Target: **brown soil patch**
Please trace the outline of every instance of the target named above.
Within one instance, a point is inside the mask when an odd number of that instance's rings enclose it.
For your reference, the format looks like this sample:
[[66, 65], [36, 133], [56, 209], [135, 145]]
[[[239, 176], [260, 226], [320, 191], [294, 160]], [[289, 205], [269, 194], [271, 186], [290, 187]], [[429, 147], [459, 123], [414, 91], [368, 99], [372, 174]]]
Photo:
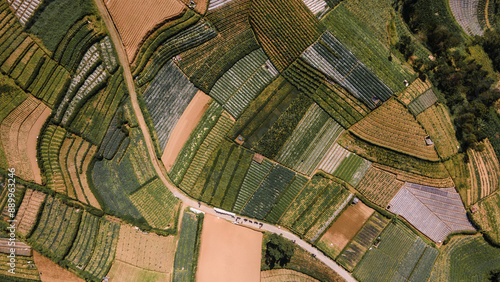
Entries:
[[200, 251], [196, 281], [200, 282], [207, 281], [238, 281], [242, 282], [247, 281], [260, 281], [261, 246], [263, 237], [262, 233], [230, 223], [223, 219], [207, 214], [205, 217], [202, 230]]
[[34, 260], [40, 275], [41, 281], [44, 282], [83, 282], [84, 280], [78, 277], [74, 274], [58, 265], [49, 259], [34, 251], [33, 254]]
[[168, 19], [176, 16], [180, 14], [185, 10], [186, 6], [179, 1], [175, 0], [106, 0], [105, 3], [108, 10], [119, 33], [127, 54], [128, 61], [132, 62], [137, 51], [144, 37], [157, 25]]
[[340, 216], [334, 223], [327, 231], [324, 235], [322, 239], [325, 239], [339, 249], [342, 250], [356, 234], [368, 219], [374, 211], [374, 210], [362, 203], [363, 202], [358, 202], [357, 204], [349, 206]]
[[201, 118], [208, 107], [208, 104], [211, 98], [201, 91], [198, 91], [184, 111], [173, 130], [168, 140], [161, 159], [167, 170], [169, 172], [184, 144], [188, 139], [191, 133], [201, 119]]
[[148, 270], [137, 267], [121, 261], [115, 260], [111, 268], [109, 273], [107, 274], [110, 282], [125, 282], [148, 281], [172, 281], [172, 273], [162, 273]]

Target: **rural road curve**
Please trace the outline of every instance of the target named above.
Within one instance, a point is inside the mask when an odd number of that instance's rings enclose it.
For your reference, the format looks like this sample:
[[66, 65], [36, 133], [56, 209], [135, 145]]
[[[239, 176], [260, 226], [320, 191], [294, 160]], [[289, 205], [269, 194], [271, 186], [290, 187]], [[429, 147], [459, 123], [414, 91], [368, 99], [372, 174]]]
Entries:
[[[137, 96], [133, 79], [130, 69], [128, 59], [121, 39], [106, 7], [103, 0], [95, 0], [96, 5], [100, 11], [104, 21], [116, 48], [117, 53], [124, 72], [125, 79], [132, 103], [135, 114], [140, 128], [143, 134], [150, 158], [159, 177], [166, 186], [175, 196], [188, 205], [202, 211], [230, 221], [235, 223], [235, 219], [231, 216], [218, 213], [211, 207], [202, 203], [192, 199], [182, 192], [174, 185], [170, 181], [166, 176], [166, 170], [162, 163], [157, 159], [152, 140], [141, 109], [138, 103]], [[286, 238], [293, 241], [307, 251], [315, 256], [347, 281], [356, 281], [351, 274], [311, 245], [301, 239], [293, 233], [270, 224], [262, 223], [261, 229], [259, 226], [261, 225], [252, 219], [248, 219], [244, 221], [245, 217], [241, 217], [238, 224], [256, 229], [265, 230], [274, 233], [282, 234]]]

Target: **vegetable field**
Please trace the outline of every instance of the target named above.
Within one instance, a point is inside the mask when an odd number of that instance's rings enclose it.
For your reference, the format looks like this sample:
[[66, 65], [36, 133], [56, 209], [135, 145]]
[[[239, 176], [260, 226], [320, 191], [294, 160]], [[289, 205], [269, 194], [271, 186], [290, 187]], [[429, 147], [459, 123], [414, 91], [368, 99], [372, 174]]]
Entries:
[[337, 177], [349, 183], [355, 187], [361, 180], [365, 174], [371, 166], [371, 162], [358, 156], [354, 154], [350, 154], [350, 155], [346, 157], [339, 163], [337, 168], [333, 171], [332, 175]]
[[16, 267], [14, 276], [7, 271], [11, 269], [8, 263], [10, 262], [10, 258], [7, 257], [7, 255], [2, 255], [0, 258], [0, 272], [1, 270], [0, 279], [7, 281], [20, 281], [16, 279], [30, 279], [27, 281], [40, 281], [39, 271], [36, 266], [33, 262], [33, 257], [16, 256]]
[[469, 161], [468, 166], [470, 174], [470, 192], [468, 192], [468, 203], [471, 204], [489, 195], [499, 188], [500, 170], [499, 162], [491, 144], [487, 138], [482, 143], [486, 147], [481, 153], [471, 149], [468, 150]]
[[47, 186], [57, 192], [67, 194], [66, 187], [61, 167], [59, 163], [59, 155], [63, 141], [66, 135], [66, 129], [53, 125], [49, 125], [43, 133], [41, 137], [40, 148], [39, 147], [42, 166], [45, 174]]
[[350, 128], [350, 131], [357, 136], [371, 143], [399, 152], [427, 160], [435, 161], [440, 160], [433, 146], [427, 146], [425, 142], [426, 132], [404, 106], [396, 100], [392, 99], [372, 112], [365, 118]]
[[400, 181], [414, 183], [426, 186], [430, 186], [438, 188], [449, 188], [455, 186], [453, 179], [451, 177], [443, 178], [433, 178], [401, 170], [388, 166], [375, 163], [373, 165], [374, 167], [396, 175], [396, 179]]
[[297, 281], [301, 281], [314, 282], [318, 280], [312, 278], [311, 277], [300, 272], [288, 269], [274, 269], [272, 270], [262, 271], [260, 281], [263, 282], [276, 282]]
[[86, 267], [92, 255], [95, 245], [95, 241], [99, 230], [100, 218], [89, 213], [84, 212], [82, 216], [77, 235], [75, 239], [69, 252], [65, 258], [65, 260], [69, 262], [71, 267], [74, 269], [82, 269]]
[[[482, 36], [484, 33], [483, 29], [486, 28], [480, 24], [478, 15], [480, 13], [478, 5], [481, 1], [476, 1], [468, 0], [462, 1], [454, 0], [450, 0], [449, 5], [452, 15], [465, 32], [471, 36], [476, 35]], [[484, 6], [482, 13], [484, 16]]]
[[46, 196], [44, 193], [31, 189], [27, 189], [24, 196], [23, 200], [16, 214], [17, 229], [16, 231], [26, 237], [29, 233], [30, 234], [35, 224], [40, 210], [42, 205], [45, 200]]
[[74, 208], [62, 204], [59, 200], [49, 196], [46, 201], [42, 214], [35, 230], [28, 240], [32, 247], [51, 258], [57, 261], [61, 260], [66, 255], [70, 248], [76, 235], [82, 214], [82, 212]]
[[389, 220], [377, 212], [375, 212], [371, 216], [360, 230], [347, 246], [337, 258], [337, 262], [349, 271], [353, 270], [365, 254], [372, 245], [376, 239], [389, 222]]
[[376, 99], [381, 100], [383, 103], [391, 97], [392, 91], [368, 69], [333, 35], [327, 31], [320, 38], [316, 43], [307, 49], [301, 56], [304, 60], [349, 91], [353, 95], [362, 101], [367, 106], [373, 109], [377, 106]]
[[277, 223], [290, 205], [296, 198], [308, 181], [306, 177], [301, 176], [300, 174], [296, 174], [294, 178], [283, 192], [275, 203], [272, 208], [266, 216], [265, 220], [275, 223]]
[[197, 266], [199, 242], [199, 238], [201, 234], [202, 219], [201, 219], [195, 214], [186, 211], [183, 216], [180, 234], [176, 252], [175, 251], [174, 270], [174, 274], [173, 281], [190, 281], [194, 280]]
[[478, 236], [472, 237], [461, 236], [459, 237], [454, 237], [447, 245], [443, 247], [437, 261], [430, 278], [433, 281], [463, 281], [468, 280], [487, 281], [492, 271], [497, 271], [500, 264], [500, 249], [492, 246], [485, 241], [482, 237]]
[[420, 79], [415, 79], [414, 81], [399, 94], [398, 93], [398, 97], [406, 106], [414, 101], [420, 96], [426, 92], [431, 89], [432, 86], [430, 80], [423, 81]]
[[198, 90], [178, 68], [172, 61], [169, 61], [161, 70], [144, 92], [143, 95], [147, 110], [152, 119], [160, 147], [162, 151], [165, 147], [172, 131], [183, 112]]
[[480, 201], [477, 205], [478, 210], [472, 214], [472, 218], [474, 222], [478, 225], [481, 230], [485, 232], [485, 235], [489, 237], [490, 241], [491, 241], [499, 245], [500, 241], [500, 222], [499, 218], [500, 214], [500, 193], [497, 192], [487, 198]]
[[380, 281], [379, 279], [386, 281], [394, 279], [395, 280], [426, 281], [429, 277], [434, 263], [440, 251], [429, 246], [408, 228], [402, 223], [397, 222], [388, 225], [384, 231], [380, 236], [380, 242], [376, 248], [371, 248], [363, 258], [356, 268], [353, 274], [358, 279], [364, 281]]
[[235, 202], [232, 210], [236, 213], [241, 213], [242, 209], [252, 196], [258, 188], [260, 184], [266, 177], [272, 169], [274, 165], [272, 162], [264, 158], [261, 163], [255, 162], [257, 161], [252, 161], [246, 174], [239, 191]]
[[262, 0], [258, 0], [252, 2], [252, 9], [250, 15], [250, 21], [254, 29], [257, 38], [261, 43], [264, 50], [272, 62], [280, 72], [284, 70], [309, 46], [321, 35], [321, 27], [319, 23], [302, 1], [298, 0], [287, 1], [281, 0], [276, 1]]
[[360, 192], [368, 199], [381, 207], [385, 208], [389, 202], [404, 184], [404, 182], [397, 179], [396, 175], [385, 171], [375, 167], [371, 167], [367, 172], [363, 178], [355, 188]]
[[314, 172], [321, 158], [340, 135], [343, 131], [340, 125], [330, 118], [326, 112], [321, 109], [318, 105], [313, 104], [298, 125], [292, 134], [288, 139], [276, 157], [278, 162], [299, 172], [310, 175]]
[[427, 91], [420, 95], [407, 105], [410, 112], [416, 116], [418, 115], [436, 103], [438, 100], [432, 89], [427, 90]]

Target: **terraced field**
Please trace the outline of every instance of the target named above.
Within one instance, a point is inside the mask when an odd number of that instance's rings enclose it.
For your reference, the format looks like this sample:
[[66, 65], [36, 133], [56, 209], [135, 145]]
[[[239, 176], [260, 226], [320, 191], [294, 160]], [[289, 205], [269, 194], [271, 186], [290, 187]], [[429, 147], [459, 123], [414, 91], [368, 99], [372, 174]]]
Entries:
[[180, 236], [175, 254], [174, 267], [174, 272], [173, 281], [189, 281], [193, 280], [196, 272], [197, 263], [199, 251], [199, 246], [202, 220], [196, 215], [186, 211], [183, 216]]
[[481, 152], [474, 151], [473, 149], [468, 150], [469, 160], [468, 166], [470, 175], [470, 192], [468, 192], [468, 202], [470, 205], [491, 194], [498, 189], [498, 185], [500, 178], [500, 166], [496, 155], [491, 144], [487, 138], [482, 143], [484, 144], [485, 150]]
[[407, 105], [410, 112], [416, 116], [418, 115], [436, 103], [438, 100], [432, 89], [427, 90], [427, 91], [420, 95]]
[[426, 132], [409, 112], [397, 100], [392, 99], [372, 112], [367, 117], [350, 128], [350, 132], [363, 139], [374, 144], [399, 152], [427, 160], [435, 161], [439, 158], [433, 146], [427, 146], [425, 142]]
[[404, 182], [397, 179], [396, 175], [372, 166], [367, 172], [363, 178], [355, 188], [360, 192], [368, 199], [372, 202], [384, 208], [388, 205], [390, 201], [404, 184]]
[[31, 256], [27, 257], [19, 256], [16, 257], [16, 269], [14, 275], [9, 273], [8, 270], [11, 269], [9, 265], [10, 259], [5, 254], [0, 257], [0, 270], [3, 274], [0, 274], [0, 279], [7, 281], [14, 280], [14, 281], [22, 279], [26, 279], [28, 281], [40, 281], [39, 271], [36, 266], [33, 262], [33, 257]]
[[232, 211], [240, 214], [242, 209], [252, 196], [258, 188], [260, 184], [266, 177], [272, 169], [274, 165], [270, 160], [264, 159], [261, 163], [255, 162], [257, 161], [252, 161], [246, 174], [239, 191], [235, 202]]
[[[479, 21], [479, 16], [478, 18], [480, 12], [478, 8], [479, 1], [465, 0], [466, 1], [450, 0], [449, 5], [451, 12], [458, 23], [468, 35], [483, 35], [484, 31]], [[482, 13], [484, 15], [484, 8]]]
[[68, 194], [61, 167], [59, 163], [59, 155], [66, 133], [66, 129], [53, 125], [49, 125], [43, 133], [40, 144], [40, 153], [42, 165], [46, 179], [47, 186], [57, 192]]
[[17, 230], [19, 233], [26, 237], [30, 234], [37, 220], [37, 216], [46, 197], [44, 193], [30, 189], [27, 189], [24, 196], [23, 201], [16, 214]]
[[96, 238], [98, 235], [99, 227], [101, 220], [100, 218], [89, 213], [84, 212], [82, 216], [77, 235], [74, 241], [70, 250], [65, 258], [65, 260], [69, 262], [71, 267], [74, 269], [82, 269], [86, 267], [90, 260], [96, 243]]
[[500, 214], [500, 193], [497, 192], [476, 204], [478, 210], [473, 213], [472, 216], [473, 221], [478, 225], [481, 230], [485, 232], [485, 235], [489, 237], [489, 240], [497, 244], [500, 242], [500, 231], [499, 226], [500, 222], [498, 218]]
[[407, 105], [414, 101], [415, 99], [423, 94], [430, 89], [431, 89], [432, 85], [430, 81], [429, 80], [423, 81], [420, 79], [416, 79], [398, 95], [399, 100], [406, 105]]

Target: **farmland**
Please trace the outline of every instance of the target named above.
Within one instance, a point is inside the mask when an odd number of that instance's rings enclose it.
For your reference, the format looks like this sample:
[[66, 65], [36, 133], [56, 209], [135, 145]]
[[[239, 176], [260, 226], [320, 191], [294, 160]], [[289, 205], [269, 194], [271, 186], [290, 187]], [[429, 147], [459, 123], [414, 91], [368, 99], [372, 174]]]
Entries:
[[467, 277], [468, 280], [472, 279], [477, 280], [487, 280], [492, 271], [496, 271], [500, 262], [500, 250], [488, 244], [482, 237], [478, 236], [473, 237], [467, 236], [454, 237], [442, 250], [430, 278], [433, 281], [463, 281], [463, 277]]
[[218, 33], [213, 39], [198, 46], [179, 55], [181, 59], [178, 63], [179, 66], [195, 85], [208, 94], [216, 82], [226, 72], [237, 62], [250, 53], [259, 48], [259, 46], [250, 25], [249, 16], [251, 5], [251, 1], [245, 0], [233, 0], [231, 1], [211, 1], [209, 9], [207, 13], [206, 18], [211, 22]]
[[272, 162], [264, 158], [261, 163], [255, 162], [257, 161], [252, 161], [249, 167], [241, 186], [237, 197], [232, 210], [237, 213], [241, 213], [242, 209], [258, 188], [260, 184], [270, 172], [274, 165]]
[[398, 192], [390, 202], [386, 209], [403, 217], [425, 235], [435, 242], [442, 243], [450, 232], [465, 231], [474, 231], [475, 229], [469, 221], [460, 196], [454, 188], [444, 188], [440, 189], [407, 182]]
[[164, 237], [151, 233], [148, 234], [128, 225], [121, 225], [114, 263], [121, 262], [154, 272], [159, 273], [164, 273], [170, 276], [172, 276], [176, 244], [176, 238], [173, 236]]
[[[377, 145], [399, 152], [427, 160], [435, 161], [440, 160], [433, 146], [427, 146], [425, 142], [426, 132], [418, 123], [412, 115], [397, 100], [392, 99], [372, 112], [364, 119], [354, 125], [349, 131], [360, 138]], [[388, 123], [389, 119], [392, 122]]]
[[385, 171], [375, 167], [371, 167], [367, 172], [363, 178], [355, 188], [360, 192], [372, 202], [380, 206], [385, 208], [389, 202], [404, 184], [404, 182], [397, 179], [397, 175]]
[[75, 236], [82, 216], [82, 212], [62, 204], [59, 200], [49, 197], [46, 201], [43, 211], [37, 226], [29, 238], [28, 242], [32, 244], [33, 248], [45, 254], [50, 258], [59, 261], [67, 254]]
[[389, 224], [380, 236], [378, 246], [370, 249], [357, 266], [354, 272], [354, 276], [363, 281], [378, 281], [377, 279], [389, 280], [394, 279], [407, 279], [413, 281], [426, 281], [429, 277], [434, 263], [440, 251], [429, 246], [402, 223], [397, 222]]
[[426, 186], [430, 186], [438, 188], [449, 188], [455, 186], [453, 179], [451, 177], [443, 178], [432, 178], [398, 169], [384, 165], [378, 164], [373, 164], [374, 167], [396, 175], [396, 179], [400, 181], [414, 183]]
[[178, 16], [184, 12], [185, 7], [180, 1], [172, 0], [167, 3], [161, 4], [159, 2], [150, 0], [151, 1], [128, 1], [125, 3], [118, 1], [107, 1], [106, 6], [117, 28], [125, 48], [129, 62], [132, 62], [137, 51], [145, 36], [159, 24], [164, 22], [169, 19]]
[[77, 235], [70, 250], [65, 258], [65, 260], [69, 262], [72, 268], [82, 269], [82, 268], [86, 267], [92, 255], [92, 252], [95, 246], [95, 240], [97, 236], [99, 229], [100, 218], [89, 213], [84, 212], [82, 216], [80, 224]]
[[260, 281], [265, 282], [278, 282], [293, 281], [314, 282], [318, 280], [312, 278], [309, 276], [297, 271], [286, 269], [275, 269], [271, 270], [263, 271], [261, 273]]
[[66, 135], [66, 130], [60, 127], [53, 125], [49, 125], [41, 137], [40, 148], [41, 161], [46, 179], [48, 187], [58, 192], [63, 193], [67, 193], [63, 175], [59, 162], [59, 152], [62, 146], [63, 141]]
[[180, 236], [175, 254], [175, 258], [173, 266], [173, 281], [192, 281], [195, 276], [197, 265], [202, 224], [203, 222], [203, 218], [193, 213], [185, 211], [183, 215]]
[[483, 142], [485, 149], [481, 153], [469, 148], [468, 152], [469, 160], [468, 167], [470, 174], [470, 192], [468, 192], [468, 203], [472, 204], [485, 197], [486, 197], [498, 189], [500, 166], [496, 155], [491, 144], [487, 138]]
[[279, 198], [275, 203], [273, 207], [266, 216], [266, 220], [274, 223], [278, 222], [290, 205], [296, 198], [302, 189], [307, 183], [308, 179], [298, 174], [296, 174], [294, 179], [290, 183], [286, 189], [283, 192]]
[[303, 118], [299, 123], [294, 131], [277, 155], [276, 160], [284, 165], [304, 174], [311, 175], [318, 164], [322, 155], [326, 152], [343, 131], [339, 124], [329, 117], [328, 114], [315, 104], [313, 104]]
[[307, 49], [301, 56], [301, 58], [345, 88], [353, 95], [359, 99], [367, 106], [373, 109], [377, 103], [373, 101], [378, 99], [384, 102], [390, 98], [392, 91], [381, 81], [362, 63], [333, 35], [327, 31], [320, 38], [316, 43]]
[[164, 66], [153, 80], [147, 89], [143, 93], [144, 100], [146, 104], [148, 113], [152, 119], [161, 151], [164, 150], [171, 133], [182, 114], [198, 90], [194, 86], [182, 72], [175, 65], [171, 60], [169, 63]]
[[[394, 92], [401, 92], [404, 88], [404, 80], [412, 81], [412, 71], [406, 68], [402, 62], [393, 57], [391, 61], [387, 59], [388, 48], [381, 42], [387, 42], [386, 23], [381, 26], [373, 27], [381, 20], [387, 19], [387, 15], [381, 16], [376, 16], [373, 14], [379, 11], [385, 11], [379, 7], [389, 4], [381, 0], [367, 4], [363, 4], [358, 1], [343, 1], [323, 18], [322, 22], [330, 32], [356, 56], [368, 69]], [[374, 9], [372, 5], [377, 6]]]
[[252, 100], [263, 90], [266, 85], [270, 83], [277, 74], [277, 71], [274, 71], [268, 67], [264, 67], [267, 60], [267, 57], [262, 49], [257, 49], [237, 62], [225, 73], [216, 82], [210, 92], [210, 96], [220, 103], [234, 118], [238, 118], [247, 105]]
[[412, 114], [416, 116], [418, 115], [436, 103], [438, 99], [431, 88], [420, 95], [411, 102], [408, 105], [408, 109]]
[[298, 0], [288, 1], [281, 0], [277, 1], [260, 0], [252, 2], [252, 9], [250, 15], [250, 21], [254, 29], [257, 38], [262, 44], [264, 50], [272, 62], [280, 72], [284, 70], [310, 45], [320, 36], [321, 28], [318, 22], [302, 1]]
[[375, 211], [361, 202], [359, 202], [349, 206], [344, 210], [316, 243], [317, 246], [324, 252], [334, 260], [359, 231], [374, 212]]
[[[484, 31], [479, 21], [479, 13], [480, 13], [478, 5], [480, 1], [464, 1], [450, 0], [449, 4], [451, 12], [454, 18], [467, 34], [471, 35], [483, 35]], [[484, 9], [482, 13], [484, 15]]]
[[364, 225], [352, 240], [346, 247], [338, 257], [337, 262], [345, 268], [350, 271], [354, 269], [364, 255], [372, 245], [376, 239], [389, 222], [389, 220], [377, 212], [374, 212]]
[[406, 105], [410, 104], [412, 102], [418, 97], [430, 89], [431, 89], [432, 86], [429, 80], [423, 81], [420, 79], [416, 79], [398, 95], [399, 100], [405, 104]]
[[478, 210], [472, 214], [472, 218], [474, 222], [478, 225], [481, 230], [485, 232], [485, 235], [489, 237], [489, 240], [497, 244], [500, 244], [500, 231], [499, 227], [500, 203], [500, 193], [497, 192], [477, 203]]
[[458, 152], [459, 144], [455, 136], [455, 130], [449, 114], [444, 105], [437, 103], [421, 113], [417, 117], [417, 121], [419, 122], [429, 135], [434, 143], [436, 150], [441, 158], [446, 158]]
[[26, 279], [29, 281], [40, 281], [39, 270], [36, 265], [33, 261], [33, 257], [16, 256], [16, 268], [14, 276], [7, 271], [11, 268], [8, 264], [11, 260], [5, 255], [0, 256], [0, 257], [0, 272], [1, 270], [0, 279], [7, 281], [17, 281], [12, 279]]
[[35, 191], [31, 189], [27, 189], [24, 196], [23, 201], [16, 215], [15, 219], [18, 225], [16, 230], [25, 237], [30, 234], [36, 222], [37, 216], [43, 203], [45, 200], [46, 195], [38, 191]]
[[0, 135], [4, 151], [6, 156], [9, 167], [16, 167], [17, 174], [24, 179], [36, 182], [40, 184], [42, 183], [40, 172], [36, 159], [36, 141], [43, 124], [50, 114], [50, 109], [44, 104], [30, 95], [18, 106], [13, 110], [1, 121], [0, 130]]

